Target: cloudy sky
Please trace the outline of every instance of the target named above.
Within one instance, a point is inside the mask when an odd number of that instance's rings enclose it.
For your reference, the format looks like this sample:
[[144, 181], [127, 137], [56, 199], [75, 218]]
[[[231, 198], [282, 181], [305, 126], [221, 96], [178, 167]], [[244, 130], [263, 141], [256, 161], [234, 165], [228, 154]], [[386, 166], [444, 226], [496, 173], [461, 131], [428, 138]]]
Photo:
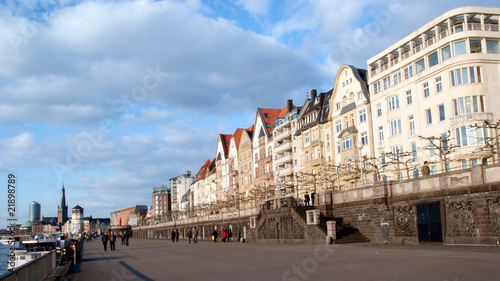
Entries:
[[7, 223], [7, 173], [14, 173], [17, 177], [17, 213], [20, 224], [28, 219], [29, 202], [36, 201], [42, 204], [42, 216], [56, 216], [61, 187], [65, 183], [69, 208], [78, 204], [85, 208], [85, 215], [109, 217], [110, 212], [138, 204], [151, 205], [151, 188], [168, 183], [169, 179], [190, 170], [195, 174], [206, 160], [215, 158], [217, 134], [232, 134], [236, 128], [244, 128], [253, 124], [257, 107], [282, 108], [290, 98], [300, 107], [311, 89], [326, 91], [332, 88], [337, 69], [345, 63], [364, 69], [368, 59], [441, 14], [456, 7], [472, 5], [498, 6], [498, 1], [392, 1], [376, 0], [342, 1], [330, 0], [304, 1], [238, 0], [118, 1], [26, 0], [20, 1], [0, 0], [0, 183], [2, 177], [4, 186], [0, 209], [1, 228]]

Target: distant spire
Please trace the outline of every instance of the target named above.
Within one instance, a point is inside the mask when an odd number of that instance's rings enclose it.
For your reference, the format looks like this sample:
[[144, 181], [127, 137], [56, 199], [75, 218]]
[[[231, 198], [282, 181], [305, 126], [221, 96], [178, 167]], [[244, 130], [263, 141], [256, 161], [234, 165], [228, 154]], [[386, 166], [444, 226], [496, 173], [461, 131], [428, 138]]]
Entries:
[[61, 194], [61, 198], [59, 208], [63, 208], [67, 207], [65, 197], [65, 190], [64, 185], [63, 183]]

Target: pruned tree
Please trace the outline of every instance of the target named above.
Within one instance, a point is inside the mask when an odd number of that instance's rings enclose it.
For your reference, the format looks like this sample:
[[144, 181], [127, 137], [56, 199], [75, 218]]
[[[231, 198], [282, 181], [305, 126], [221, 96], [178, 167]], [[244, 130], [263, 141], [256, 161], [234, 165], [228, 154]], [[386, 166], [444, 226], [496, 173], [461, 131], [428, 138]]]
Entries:
[[423, 147], [420, 149], [428, 150], [435, 155], [439, 157], [441, 165], [442, 171], [447, 171], [449, 164], [453, 161], [450, 157], [451, 154], [454, 153], [458, 145], [452, 143], [453, 138], [451, 136], [451, 130], [447, 130], [446, 133], [441, 134], [441, 136], [429, 136], [431, 137], [417, 136], [421, 139], [428, 141], [429, 145]]
[[388, 164], [385, 157], [385, 152], [384, 154], [378, 157], [372, 156], [366, 156], [366, 159], [367, 173], [372, 172], [377, 176], [377, 180], [380, 181], [382, 180], [382, 176], [386, 171]]
[[484, 129], [489, 129], [489, 131], [493, 131], [493, 135], [489, 135], [483, 132], [481, 137], [477, 137], [477, 142], [484, 144], [484, 146], [479, 147], [471, 153], [471, 156], [482, 153], [482, 152], [487, 151], [489, 156], [493, 158], [493, 163], [500, 163], [500, 142], [499, 138], [500, 128], [500, 120], [493, 122], [487, 121], [489, 120], [485, 120], [480, 123], [474, 124], [469, 126], [477, 130]]

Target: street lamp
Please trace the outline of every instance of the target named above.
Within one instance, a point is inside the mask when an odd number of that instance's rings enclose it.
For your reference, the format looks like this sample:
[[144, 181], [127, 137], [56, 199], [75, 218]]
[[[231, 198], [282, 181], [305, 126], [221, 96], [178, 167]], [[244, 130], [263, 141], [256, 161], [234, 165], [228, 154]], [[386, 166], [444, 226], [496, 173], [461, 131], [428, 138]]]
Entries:
[[364, 186], [363, 171], [362, 154], [362, 149], [364, 145], [362, 141], [358, 141], [356, 145], [356, 146], [359, 150], [359, 159], [360, 163], [361, 177], [361, 186]]

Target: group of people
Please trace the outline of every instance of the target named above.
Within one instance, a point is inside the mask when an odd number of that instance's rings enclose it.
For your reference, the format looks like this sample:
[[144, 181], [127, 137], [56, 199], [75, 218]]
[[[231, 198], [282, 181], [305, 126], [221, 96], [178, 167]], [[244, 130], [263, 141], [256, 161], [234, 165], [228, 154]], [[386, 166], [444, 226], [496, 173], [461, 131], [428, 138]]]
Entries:
[[[232, 240], [233, 233], [232, 232], [231, 228], [223, 228], [222, 233], [222, 242], [228, 242]], [[218, 237], [218, 233], [217, 229], [214, 229], [212, 238], [214, 242], [217, 242]]]
[[315, 202], [315, 192], [311, 192], [311, 194], [307, 193], [304, 196], [304, 206], [310, 206], [310, 202], [312, 201], [312, 206], [314, 206]]
[[[191, 239], [193, 239], [193, 243], [198, 243], [198, 235], [199, 233], [197, 228], [195, 226], [194, 230], [188, 229], [186, 235], [186, 236], [188, 239], [188, 243], [191, 244]], [[173, 229], [171, 233], [171, 238], [172, 242], [178, 242], [179, 240], [179, 232], [177, 229]]]
[[[101, 240], [103, 244], [104, 250], [105, 251], [107, 251], [108, 240], [109, 241], [110, 249], [110, 251], [115, 251], [115, 247], [117, 238], [116, 234], [114, 232], [110, 232], [109, 236], [107, 232], [106, 232], [102, 235]], [[122, 245], [130, 246], [129, 245], [129, 241], [130, 235], [128, 231], [127, 231], [121, 235], [121, 239]]]

